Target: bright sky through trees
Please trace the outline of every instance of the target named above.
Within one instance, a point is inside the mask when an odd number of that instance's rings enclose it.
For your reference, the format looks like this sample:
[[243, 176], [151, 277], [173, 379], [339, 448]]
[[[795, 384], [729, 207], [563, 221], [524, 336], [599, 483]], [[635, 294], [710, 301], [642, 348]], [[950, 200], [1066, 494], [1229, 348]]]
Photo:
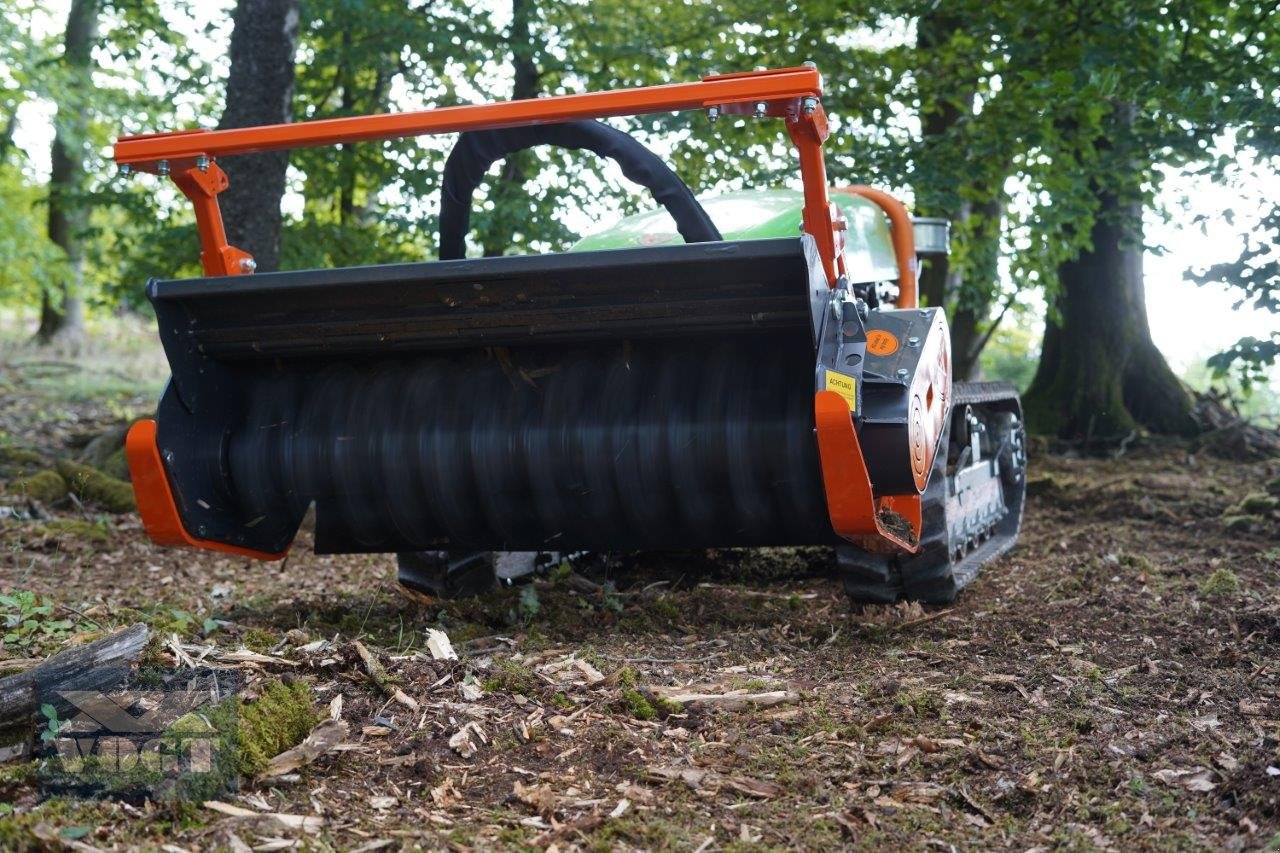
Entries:
[[[1235, 191], [1188, 174], [1170, 173], [1161, 193], [1160, 204], [1172, 213], [1167, 221], [1149, 211], [1146, 228], [1147, 240], [1156, 250], [1147, 252], [1145, 263], [1146, 298], [1154, 340], [1179, 371], [1234, 343], [1243, 335], [1267, 336], [1274, 328], [1275, 316], [1265, 311], [1232, 309], [1237, 297], [1222, 287], [1200, 287], [1183, 278], [1187, 270], [1238, 257], [1244, 234], [1255, 224], [1264, 199], [1280, 197], [1280, 175], [1259, 168], [1249, 196], [1238, 196]], [[190, 17], [170, 14], [174, 27], [188, 36], [191, 46], [213, 65], [219, 76], [225, 76], [225, 45], [230, 34], [230, 1], [193, 3]], [[21, 108], [14, 142], [25, 152], [32, 177], [42, 180], [47, 176], [53, 105], [32, 101]], [[35, 23], [49, 33], [55, 32], [64, 24], [67, 0], [55, 0], [45, 5], [46, 19]], [[600, 227], [598, 212], [566, 211], [565, 223], [583, 233]], [[286, 210], [300, 211], [300, 199], [286, 198]], [[217, 115], [205, 116], [201, 123], [212, 127]], [[1209, 217], [1202, 225], [1194, 221], [1197, 214]], [[1231, 222], [1223, 215], [1226, 209], [1235, 212]], [[417, 103], [400, 105], [416, 109]], [[1278, 370], [1272, 384], [1280, 382]]]

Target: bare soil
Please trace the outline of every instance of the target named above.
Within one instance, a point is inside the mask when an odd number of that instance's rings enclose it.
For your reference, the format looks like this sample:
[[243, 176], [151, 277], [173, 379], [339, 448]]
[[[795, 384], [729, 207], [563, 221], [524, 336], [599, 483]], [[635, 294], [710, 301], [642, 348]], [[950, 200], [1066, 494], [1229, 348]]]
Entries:
[[[284, 779], [244, 783], [231, 803], [261, 816], [231, 816], [199, 803], [134, 804], [42, 798], [27, 765], [0, 765], [1, 847], [285, 848], [675, 849], [893, 847], [1269, 848], [1280, 844], [1280, 519], [1264, 502], [1242, 516], [1236, 504], [1280, 474], [1277, 463], [1234, 463], [1167, 446], [1131, 446], [1121, 459], [1076, 459], [1036, 454], [1023, 539], [946, 609], [851, 607], [828, 572], [828, 554], [808, 551], [632, 556], [471, 601], [428, 604], [399, 595], [390, 556], [315, 557], [304, 532], [286, 562], [268, 565], [216, 554], [153, 549], [134, 515], [106, 516], [74, 503], [46, 507], [54, 517], [88, 526], [0, 518], [0, 591], [34, 590], [74, 626], [26, 649], [0, 645], [0, 666], [142, 618], [159, 632], [154, 660], [178, 667], [175, 649], [213, 661], [244, 646], [279, 662], [238, 662], [249, 692], [279, 677], [312, 685], [319, 716], [338, 704], [349, 731], [345, 744]], [[59, 403], [56, 410], [18, 384], [0, 392], [0, 425], [9, 440], [57, 458], [116, 419], [123, 404]], [[462, 659], [435, 661], [426, 648], [428, 628], [445, 630]], [[356, 649], [357, 639], [386, 673], [376, 680]], [[312, 816], [306, 827], [292, 829], [272, 814]]]

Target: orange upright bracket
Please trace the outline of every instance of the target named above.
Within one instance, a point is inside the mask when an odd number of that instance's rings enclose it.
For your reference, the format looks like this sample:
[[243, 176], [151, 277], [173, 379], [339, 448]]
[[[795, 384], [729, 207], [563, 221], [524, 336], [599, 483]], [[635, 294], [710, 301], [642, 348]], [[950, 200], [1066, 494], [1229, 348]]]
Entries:
[[823, 80], [815, 67], [800, 67], [710, 76], [696, 82], [477, 105], [445, 107], [433, 110], [210, 131], [190, 131], [119, 138], [113, 152], [119, 166], [161, 174], [172, 174], [196, 205], [206, 274], [236, 274], [252, 270], [243, 263], [247, 256], [227, 245], [217, 210], [216, 192], [225, 187], [225, 175], [220, 186], [190, 177], [191, 166], [203, 163], [213, 175], [213, 161], [219, 157], [303, 147], [627, 115], [636, 115], [691, 109], [713, 109], [720, 113], [781, 117], [798, 147], [805, 196], [804, 227], [817, 243], [829, 285], [835, 286], [843, 264], [841, 223], [829, 200], [821, 146], [829, 131], [820, 102]]
[[134, 422], [126, 437], [125, 452], [140, 515], [148, 536], [158, 544], [168, 546], [184, 546], [223, 552], [264, 560], [280, 560], [286, 556], [288, 550], [278, 553], [261, 552], [227, 544], [193, 537], [185, 528], [178, 511], [156, 439], [157, 426], [155, 420], [145, 419]]
[[[836, 392], [824, 390], [815, 394], [815, 423], [820, 462], [831, 522], [837, 535], [870, 551], [884, 552], [886, 543], [893, 549], [909, 553], [917, 552], [922, 519], [919, 494], [875, 498], [847, 401]], [[905, 519], [912, 528], [912, 537], [906, 538], [885, 525], [882, 513], [892, 512]]]
[[899, 272], [899, 294], [897, 308], [914, 308], [918, 306], [917, 260], [914, 242], [914, 233], [911, 218], [903, 204], [889, 193], [864, 185], [840, 187], [838, 191], [860, 195], [877, 204], [890, 220], [893, 244]]
[[228, 244], [217, 196], [229, 183], [226, 173], [210, 160], [203, 158], [198, 166], [194, 164], [172, 175], [174, 182], [193, 204], [199, 237], [202, 246], [201, 261], [206, 276], [238, 275], [252, 272], [256, 267], [250, 254]]

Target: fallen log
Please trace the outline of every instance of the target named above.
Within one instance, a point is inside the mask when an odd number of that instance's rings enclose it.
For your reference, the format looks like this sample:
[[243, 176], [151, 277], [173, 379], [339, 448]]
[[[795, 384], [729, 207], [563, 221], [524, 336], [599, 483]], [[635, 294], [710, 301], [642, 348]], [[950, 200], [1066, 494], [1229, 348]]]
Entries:
[[57, 690], [104, 690], [118, 685], [127, 673], [127, 669], [141, 653], [151, 636], [150, 629], [144, 623], [138, 623], [106, 637], [59, 652], [31, 669], [0, 679], [0, 728], [5, 728], [25, 721], [45, 703], [55, 700]]

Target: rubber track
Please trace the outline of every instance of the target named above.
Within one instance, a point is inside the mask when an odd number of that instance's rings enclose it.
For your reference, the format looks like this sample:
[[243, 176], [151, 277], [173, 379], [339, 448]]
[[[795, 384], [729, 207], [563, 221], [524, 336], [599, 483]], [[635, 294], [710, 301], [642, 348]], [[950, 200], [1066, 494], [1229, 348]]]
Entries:
[[[1006, 498], [1011, 502], [1010, 513], [997, 523], [994, 535], [956, 561], [949, 540], [947, 518], [947, 452], [939, 452], [936, 456], [929, 486], [922, 496], [921, 548], [917, 553], [903, 558], [872, 554], [849, 547], [838, 548], [838, 565], [847, 593], [856, 600], [871, 603], [892, 603], [903, 597], [935, 605], [948, 603], [976, 577], [981, 567], [1014, 546], [1020, 526], [1025, 475], [1012, 489], [1006, 481]], [[953, 412], [960, 406], [969, 405], [1014, 411], [1021, 416], [1018, 394], [1011, 384], [1001, 382], [954, 383], [953, 390]], [[941, 446], [949, 449], [952, 415], [944, 429]]]

